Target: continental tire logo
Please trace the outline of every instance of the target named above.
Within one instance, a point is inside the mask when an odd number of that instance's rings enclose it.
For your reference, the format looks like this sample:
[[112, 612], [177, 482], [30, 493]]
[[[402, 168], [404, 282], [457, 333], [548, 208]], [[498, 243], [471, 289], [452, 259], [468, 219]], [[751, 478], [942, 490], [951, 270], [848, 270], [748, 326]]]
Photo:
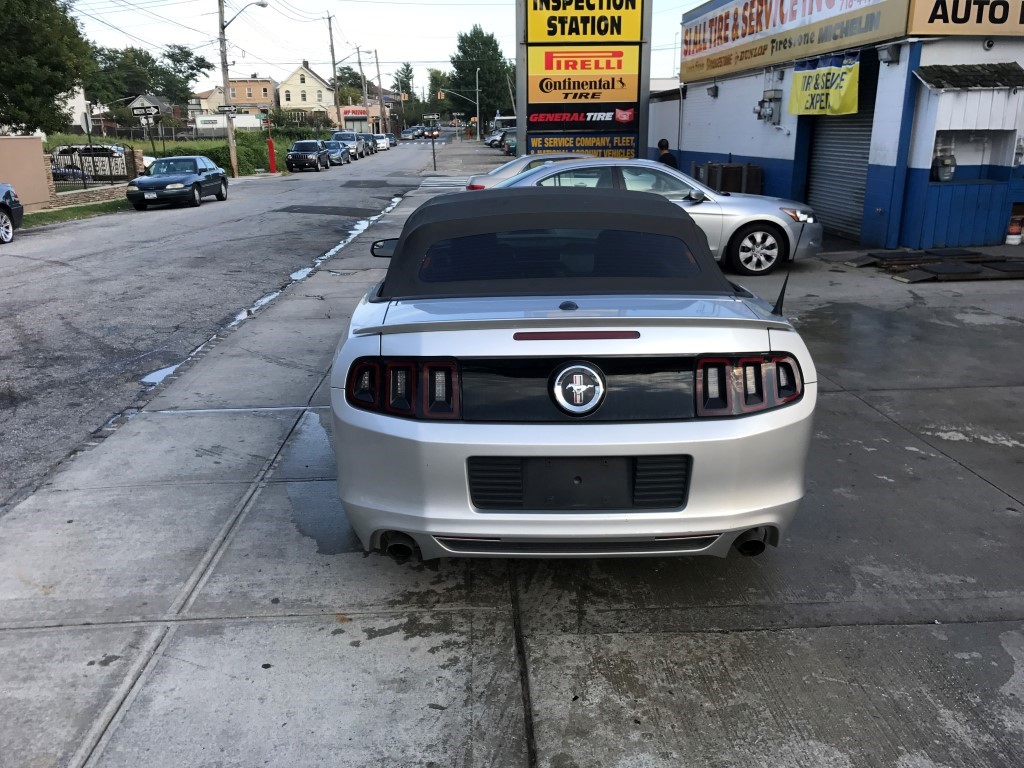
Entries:
[[583, 91], [599, 91], [624, 89], [627, 83], [621, 78], [611, 78], [588, 80], [569, 78], [556, 79], [545, 77], [538, 82], [538, 88], [542, 93], [547, 94], [558, 92]]

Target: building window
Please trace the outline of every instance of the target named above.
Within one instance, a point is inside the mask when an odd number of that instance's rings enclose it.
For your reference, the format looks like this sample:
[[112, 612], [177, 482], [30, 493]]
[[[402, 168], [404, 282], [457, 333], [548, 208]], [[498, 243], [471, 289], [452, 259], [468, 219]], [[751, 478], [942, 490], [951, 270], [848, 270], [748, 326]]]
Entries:
[[262, 90], [262, 94], [263, 98], [267, 98], [269, 97], [269, 93], [268, 88], [264, 87]]
[[284, 93], [285, 101], [290, 103], [291, 99], [291, 94], [289, 90], [286, 90]]
[[306, 78], [304, 74], [300, 74], [300, 84], [305, 84], [306, 82]]
[[307, 98], [306, 93], [307, 92], [303, 90], [301, 93], [300, 97], [302, 102], [306, 102]]
[[229, 89], [230, 97], [235, 99], [236, 95], [236, 88], [232, 87]]
[[251, 99], [253, 95], [253, 90], [250, 86], [246, 88], [246, 92], [247, 98]]
[[322, 91], [318, 90], [317, 93], [317, 102], [322, 102], [323, 98]]

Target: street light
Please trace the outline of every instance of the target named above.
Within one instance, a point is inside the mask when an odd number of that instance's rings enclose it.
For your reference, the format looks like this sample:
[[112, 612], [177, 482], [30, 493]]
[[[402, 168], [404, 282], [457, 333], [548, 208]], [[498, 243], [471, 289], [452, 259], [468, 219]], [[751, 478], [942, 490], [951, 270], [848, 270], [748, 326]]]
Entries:
[[[224, 103], [226, 107], [231, 107], [231, 102], [227, 62], [226, 27], [232, 22], [248, 7], [254, 5], [264, 8], [268, 6], [268, 0], [256, 0], [245, 5], [230, 19], [225, 22], [225, 0], [218, 0], [219, 26], [219, 39]], [[226, 119], [228, 144], [231, 167], [233, 177], [237, 178], [239, 174], [238, 167], [237, 150], [233, 128], [233, 115], [229, 108], [225, 113]]]
[[477, 118], [477, 124], [478, 140], [482, 140], [482, 136], [480, 118], [479, 80], [480, 67], [476, 67], [476, 96]]

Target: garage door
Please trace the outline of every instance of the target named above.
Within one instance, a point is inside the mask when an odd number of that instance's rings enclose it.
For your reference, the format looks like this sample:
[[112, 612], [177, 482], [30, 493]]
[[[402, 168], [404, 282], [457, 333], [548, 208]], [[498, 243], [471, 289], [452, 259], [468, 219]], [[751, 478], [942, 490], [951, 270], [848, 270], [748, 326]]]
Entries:
[[808, 180], [808, 199], [826, 230], [854, 239], [860, 238], [877, 82], [877, 61], [873, 67], [862, 51], [859, 103], [859, 112], [853, 115], [814, 117]]

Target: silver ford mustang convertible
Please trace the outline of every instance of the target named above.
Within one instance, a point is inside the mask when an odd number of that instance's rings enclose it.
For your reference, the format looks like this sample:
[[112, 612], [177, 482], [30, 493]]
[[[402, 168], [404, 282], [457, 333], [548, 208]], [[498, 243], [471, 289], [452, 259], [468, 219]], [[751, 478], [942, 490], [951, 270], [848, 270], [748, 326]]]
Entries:
[[423, 557], [611, 557], [756, 554], [779, 542], [804, 493], [804, 471], [817, 393], [815, 368], [801, 336], [771, 305], [728, 281], [713, 260], [704, 235], [685, 212], [659, 195], [624, 191], [533, 188], [446, 195], [425, 202], [409, 217], [399, 239], [374, 242], [373, 254], [391, 258], [385, 278], [362, 299], [334, 359], [331, 381], [332, 421], [341, 500], [363, 547], [405, 558], [418, 550]]

